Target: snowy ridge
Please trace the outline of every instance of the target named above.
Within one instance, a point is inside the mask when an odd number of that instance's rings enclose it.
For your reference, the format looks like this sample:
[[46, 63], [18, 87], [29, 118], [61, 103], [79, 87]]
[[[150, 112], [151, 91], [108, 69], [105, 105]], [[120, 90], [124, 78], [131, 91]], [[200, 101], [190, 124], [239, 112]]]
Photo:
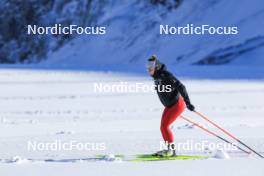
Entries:
[[[230, 46], [226, 48], [220, 49], [210, 54], [210, 55], [203, 59], [195, 63], [195, 64], [199, 65], [214, 64], [223, 64], [232, 62], [235, 59], [240, 58], [238, 57], [246, 53], [251, 52], [255, 50], [263, 50], [264, 42], [264, 37], [262, 36], [259, 37], [257, 37], [250, 39], [246, 40], [245, 42], [235, 46]], [[250, 60], [252, 64], [251, 65], [257, 64], [253, 61], [256, 61], [256, 58], [248, 58], [248, 60]], [[260, 58], [258, 64], [264, 64], [264, 60], [262, 58], [260, 61]], [[263, 63], [260, 62], [263, 61]]]
[[[68, 68], [77, 67], [84, 67], [95, 70], [122, 70], [124, 67], [131, 71], [138, 71], [136, 68], [144, 69], [143, 65], [145, 61], [151, 54], [155, 53], [166, 63], [173, 66], [180, 65], [188, 65], [198, 63], [203, 59], [206, 64], [206, 58], [210, 56], [215, 56], [214, 63], [226, 63], [226, 59], [232, 65], [233, 62], [239, 65], [245, 65], [244, 56], [249, 53], [243, 50], [248, 51], [254, 49], [251, 47], [258, 47], [258, 49], [250, 52], [263, 52], [263, 47], [257, 46], [257, 43], [262, 44], [263, 29], [260, 27], [264, 25], [263, 19], [264, 15], [263, 1], [259, 0], [250, 1], [246, 0], [239, 1], [239, 7], [235, 1], [223, 0], [215, 1], [211, 0], [205, 1], [193, 0], [191, 1], [183, 1], [181, 5], [175, 9], [169, 10], [165, 7], [161, 5], [151, 5], [146, 2], [124, 1], [121, 2], [111, 1], [105, 4], [103, 15], [98, 18], [98, 24], [107, 26], [108, 30], [106, 36], [92, 37], [80, 37], [74, 40], [57, 52], [50, 55], [47, 61], [41, 64], [48, 66], [53, 65], [61, 65]], [[159, 35], [159, 25], [164, 24], [184, 26], [184, 25], [192, 23], [196, 25], [208, 24], [214, 26], [231, 26], [236, 25], [239, 29], [239, 34], [232, 36], [211, 36], [207, 35], [199, 36], [163, 36]], [[263, 60], [260, 54], [254, 54], [252, 66], [256, 66]], [[227, 58], [223, 60], [223, 55], [226, 53], [233, 52], [232, 59]]]

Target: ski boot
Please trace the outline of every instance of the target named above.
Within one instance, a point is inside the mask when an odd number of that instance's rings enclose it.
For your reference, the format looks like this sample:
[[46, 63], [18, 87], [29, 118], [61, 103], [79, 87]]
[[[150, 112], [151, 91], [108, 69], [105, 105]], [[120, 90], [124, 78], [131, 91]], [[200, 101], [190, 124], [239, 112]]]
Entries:
[[177, 156], [175, 148], [175, 144], [169, 144], [168, 147], [168, 149], [159, 151], [153, 154], [153, 156], [162, 157], [173, 157]]

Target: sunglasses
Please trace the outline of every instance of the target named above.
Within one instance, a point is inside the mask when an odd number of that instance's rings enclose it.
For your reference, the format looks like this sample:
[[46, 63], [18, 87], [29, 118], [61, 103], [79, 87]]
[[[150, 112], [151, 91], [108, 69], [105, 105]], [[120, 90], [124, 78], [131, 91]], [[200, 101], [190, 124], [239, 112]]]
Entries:
[[151, 61], [147, 62], [146, 66], [147, 70], [151, 70], [155, 69], [156, 65], [156, 61]]

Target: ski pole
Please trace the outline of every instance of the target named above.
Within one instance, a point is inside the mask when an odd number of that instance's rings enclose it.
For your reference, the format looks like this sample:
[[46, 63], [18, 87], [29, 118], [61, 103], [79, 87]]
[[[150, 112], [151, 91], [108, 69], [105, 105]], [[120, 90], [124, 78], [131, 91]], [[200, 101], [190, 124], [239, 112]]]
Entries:
[[261, 155], [261, 154], [257, 152], [253, 149], [247, 145], [239, 139], [227, 131], [223, 128], [218, 125], [214, 122], [210, 120], [206, 117], [200, 113], [196, 111], [194, 111], [197, 115], [201, 117], [205, 120], [212, 124], [213, 125], [217, 128], [219, 129], [226, 134], [235, 140], [239, 143], [241, 144], [247, 148], [251, 151], [259, 156], [259, 157], [264, 158], [264, 156]]
[[248, 154], [249, 154], [251, 153], [241, 148], [233, 143], [222, 137], [211, 131], [207, 129], [195, 122], [183, 116], [181, 116], [181, 118], [190, 123], [198, 127], [208, 133], [216, 137], [221, 140], [234, 146], [244, 152]]

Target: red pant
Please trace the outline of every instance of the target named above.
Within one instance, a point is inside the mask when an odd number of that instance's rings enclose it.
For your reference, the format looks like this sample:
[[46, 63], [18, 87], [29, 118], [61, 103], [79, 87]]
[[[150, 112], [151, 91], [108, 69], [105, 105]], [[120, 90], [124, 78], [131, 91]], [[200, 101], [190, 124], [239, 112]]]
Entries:
[[185, 107], [185, 103], [182, 97], [180, 95], [178, 102], [171, 107], [169, 108], [166, 107], [163, 112], [162, 116], [160, 129], [163, 137], [164, 141], [169, 143], [173, 143], [174, 139], [172, 131], [171, 132], [170, 126], [184, 110]]

